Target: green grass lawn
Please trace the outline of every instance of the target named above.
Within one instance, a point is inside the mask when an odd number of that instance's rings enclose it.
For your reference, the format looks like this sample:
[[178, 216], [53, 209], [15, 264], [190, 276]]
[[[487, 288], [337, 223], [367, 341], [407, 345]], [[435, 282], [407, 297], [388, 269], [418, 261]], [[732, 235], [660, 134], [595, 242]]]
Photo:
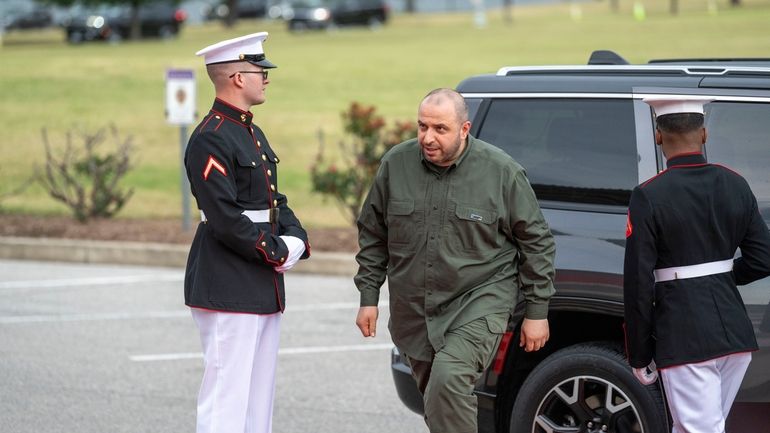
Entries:
[[[119, 44], [92, 43], [73, 46], [66, 44], [61, 30], [5, 34], [0, 52], [0, 197], [30, 177], [43, 162], [41, 128], [46, 128], [52, 141], [63, 142], [66, 131], [79, 128], [91, 131], [114, 124], [123, 135], [132, 135], [136, 148], [136, 166], [125, 182], [137, 190], [120, 217], [178, 217], [181, 213], [179, 128], [164, 123], [164, 81], [166, 68], [192, 68], [196, 73], [199, 113], [206, 113], [214, 96], [201, 60], [193, 55], [198, 49], [220, 40], [262, 30], [271, 32], [265, 47], [269, 59], [280, 67], [271, 73], [267, 104], [253, 108], [256, 123], [264, 129], [281, 160], [281, 189], [290, 197], [290, 203], [307, 227], [342, 226], [346, 221], [335, 205], [310, 192], [309, 169], [317, 150], [319, 130], [323, 132], [329, 150], [342, 138], [340, 114], [353, 101], [376, 105], [389, 121], [414, 118], [420, 98], [435, 87], [452, 87], [469, 75], [494, 72], [503, 65], [554, 64], [584, 64], [594, 49], [612, 49], [632, 62], [641, 63], [655, 57], [770, 57], [770, 0], [745, 0], [742, 8], [729, 8], [727, 0], [721, 0], [710, 8], [707, 1], [680, 0], [680, 14], [669, 15], [667, 1], [645, 1], [646, 20], [634, 19], [631, 2], [621, 2], [619, 13], [611, 13], [606, 2], [569, 3], [515, 8], [513, 25], [505, 24], [498, 11], [490, 11], [487, 28], [474, 28], [472, 14], [399, 15], [379, 31], [361, 29], [291, 34], [278, 22], [244, 21], [231, 30], [216, 23], [186, 27], [179, 39], [164, 42], [152, 40]], [[42, 188], [34, 184], [21, 195], [3, 198], [0, 209], [6, 213], [67, 214], [67, 209], [47, 197]]]

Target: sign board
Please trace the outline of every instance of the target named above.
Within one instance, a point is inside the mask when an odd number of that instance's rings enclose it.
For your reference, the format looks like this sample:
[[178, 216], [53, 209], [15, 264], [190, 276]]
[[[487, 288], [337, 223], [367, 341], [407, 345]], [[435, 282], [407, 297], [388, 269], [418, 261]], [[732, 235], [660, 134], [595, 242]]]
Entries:
[[189, 125], [194, 123], [196, 115], [195, 79], [193, 70], [181, 69], [168, 69], [166, 73], [166, 114], [167, 122], [176, 125]]

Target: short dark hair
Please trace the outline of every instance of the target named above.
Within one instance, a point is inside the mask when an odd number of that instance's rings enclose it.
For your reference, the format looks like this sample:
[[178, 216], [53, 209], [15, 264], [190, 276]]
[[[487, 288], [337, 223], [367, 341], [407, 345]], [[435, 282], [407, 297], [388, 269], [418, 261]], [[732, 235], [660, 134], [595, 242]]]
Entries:
[[704, 125], [704, 115], [699, 113], [676, 113], [663, 115], [656, 118], [656, 126], [661, 132], [679, 134], [683, 134], [693, 132], [703, 127]]

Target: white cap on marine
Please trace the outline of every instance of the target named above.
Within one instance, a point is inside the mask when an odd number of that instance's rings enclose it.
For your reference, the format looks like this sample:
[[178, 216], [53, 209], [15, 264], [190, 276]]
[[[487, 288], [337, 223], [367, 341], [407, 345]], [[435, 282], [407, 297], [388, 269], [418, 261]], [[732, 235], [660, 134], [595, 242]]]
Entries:
[[654, 109], [656, 116], [661, 116], [669, 114], [691, 113], [704, 114], [704, 105], [713, 101], [713, 98], [693, 96], [680, 96], [674, 95], [666, 96], [659, 96], [644, 98], [643, 101], [648, 104]]
[[244, 36], [219, 42], [199, 50], [196, 54], [198, 56], [203, 56], [206, 65], [212, 64], [233, 62], [246, 61], [266, 69], [273, 68], [277, 66], [267, 60], [263, 48], [263, 43], [267, 38], [268, 32], [260, 32]]

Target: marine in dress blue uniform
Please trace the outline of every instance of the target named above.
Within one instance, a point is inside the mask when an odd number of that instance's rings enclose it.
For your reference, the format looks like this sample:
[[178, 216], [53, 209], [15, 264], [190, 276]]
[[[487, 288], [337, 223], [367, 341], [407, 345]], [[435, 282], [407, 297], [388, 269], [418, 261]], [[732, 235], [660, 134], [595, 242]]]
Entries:
[[[642, 384], [653, 383], [656, 377], [655, 366], [660, 370], [674, 424], [672, 432], [723, 433], [724, 423], [750, 360], [750, 352], [758, 349], [752, 326], [737, 287], [770, 275], [770, 233], [759, 212], [756, 200], [746, 180], [729, 168], [707, 162], [702, 151], [707, 136], [703, 123], [703, 106], [708, 100], [671, 98], [645, 99], [655, 110], [657, 117], [656, 139], [667, 159], [667, 169], [634, 189], [630, 200], [626, 236], [624, 280], [626, 343], [629, 362]], [[734, 258], [737, 248], [741, 251], [740, 257]]]
[[277, 355], [280, 317], [285, 308], [284, 273], [310, 254], [307, 234], [288, 205], [287, 197], [278, 190], [278, 165], [280, 161], [261, 129], [254, 122], [250, 107], [264, 102], [269, 70], [276, 67], [266, 59], [262, 45], [268, 34], [263, 32], [221, 42], [205, 48], [196, 54], [204, 56], [209, 76], [214, 84], [217, 96], [211, 109], [193, 132], [186, 150], [185, 165], [192, 191], [201, 212], [201, 218], [189, 253], [185, 281], [185, 299], [199, 328], [204, 354], [205, 371], [198, 399], [197, 433], [267, 433], [271, 432], [275, 365]]

